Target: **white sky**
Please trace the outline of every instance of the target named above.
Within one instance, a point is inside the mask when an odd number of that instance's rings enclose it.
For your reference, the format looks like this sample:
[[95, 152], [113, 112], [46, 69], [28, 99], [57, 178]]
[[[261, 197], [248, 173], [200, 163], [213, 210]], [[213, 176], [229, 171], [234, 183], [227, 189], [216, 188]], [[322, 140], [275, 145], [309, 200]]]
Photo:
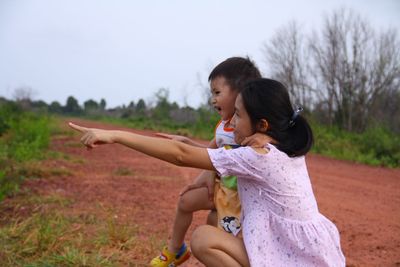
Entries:
[[308, 29], [317, 29], [324, 15], [337, 8], [348, 7], [366, 17], [376, 29], [392, 27], [400, 29], [400, 0], [284, 0], [274, 1], [204, 0], [200, 1], [176, 0], [161, 1], [151, 0], [142, 1], [122, 0], [0, 0], [0, 95], [12, 99], [15, 88], [26, 85], [33, 89], [33, 98], [50, 102], [56, 100], [64, 105], [68, 96], [72, 95], [77, 98], [80, 104], [89, 99], [99, 100], [105, 98], [109, 107], [136, 102], [141, 98], [150, 101], [157, 90], [162, 87], [170, 89], [170, 100], [196, 107], [204, 101], [204, 92], [200, 89], [198, 75], [203, 84], [207, 85], [208, 72], [217, 64], [230, 56], [251, 56], [264, 74], [268, 73], [262, 50], [263, 44], [268, 41], [276, 30], [291, 20], [295, 20]]

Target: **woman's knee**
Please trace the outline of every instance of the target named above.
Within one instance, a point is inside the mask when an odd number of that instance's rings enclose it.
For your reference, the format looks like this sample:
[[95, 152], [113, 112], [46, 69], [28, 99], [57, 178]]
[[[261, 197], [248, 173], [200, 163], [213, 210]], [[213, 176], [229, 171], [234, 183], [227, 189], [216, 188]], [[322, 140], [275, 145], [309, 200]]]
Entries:
[[211, 228], [215, 228], [215, 227], [207, 225], [202, 225], [198, 227], [197, 227], [192, 234], [190, 243], [191, 249], [196, 258], [200, 255], [205, 255], [210, 247], [212, 245], [209, 243], [210, 239], [208, 238], [211, 232]]
[[[208, 266], [250, 266], [248, 258], [243, 241], [242, 239], [227, 233], [213, 226], [207, 225], [202, 225], [195, 229], [192, 235], [190, 245], [194, 256], [201, 262]], [[222, 261], [224, 264], [220, 265]]]

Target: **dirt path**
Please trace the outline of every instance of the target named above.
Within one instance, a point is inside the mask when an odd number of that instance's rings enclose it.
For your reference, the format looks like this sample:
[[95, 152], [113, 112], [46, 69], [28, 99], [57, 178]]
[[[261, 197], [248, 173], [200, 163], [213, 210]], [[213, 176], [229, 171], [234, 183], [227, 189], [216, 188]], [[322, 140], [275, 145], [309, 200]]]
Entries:
[[[94, 203], [100, 202], [111, 209], [120, 218], [140, 226], [140, 230], [145, 240], [153, 239], [165, 240], [168, 235], [180, 189], [197, 175], [200, 171], [188, 168], [180, 168], [149, 157], [118, 145], [100, 147], [94, 151], [87, 151], [82, 147], [70, 145], [79, 141], [77, 137], [67, 137], [53, 141], [52, 148], [71, 155], [84, 158], [85, 164], [77, 164], [73, 167], [74, 177], [35, 181], [27, 186], [34, 186], [42, 191], [51, 191], [62, 192], [74, 200], [73, 212], [84, 212], [90, 210]], [[362, 165], [329, 159], [315, 155], [308, 155], [307, 162], [320, 211], [337, 224], [341, 234], [341, 243], [349, 266], [400, 266], [400, 168], [395, 170]], [[194, 228], [205, 221], [206, 213], [200, 212], [195, 217], [188, 238]], [[131, 256], [144, 262], [158, 251], [147, 251], [147, 255]], [[84, 121], [84, 125], [107, 128], [116, 128], [97, 123]], [[195, 259], [191, 259], [185, 266], [202, 266]], [[147, 131], [135, 131], [140, 133], [153, 134]]]

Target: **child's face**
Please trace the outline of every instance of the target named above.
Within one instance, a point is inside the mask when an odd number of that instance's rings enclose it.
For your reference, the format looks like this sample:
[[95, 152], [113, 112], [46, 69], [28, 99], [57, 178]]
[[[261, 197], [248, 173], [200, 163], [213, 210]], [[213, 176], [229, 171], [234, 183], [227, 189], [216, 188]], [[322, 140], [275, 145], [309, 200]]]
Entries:
[[237, 90], [232, 90], [228, 84], [225, 78], [221, 76], [219, 76], [212, 80], [210, 84], [212, 96], [212, 100], [211, 101], [213, 106], [217, 111], [223, 120], [227, 120], [231, 119], [234, 113], [234, 107], [236, 98], [238, 94]]
[[255, 132], [252, 125], [250, 118], [243, 104], [242, 98], [240, 94], [239, 94], [236, 99], [235, 106], [235, 112], [233, 117], [231, 121], [231, 125], [233, 126], [234, 130], [235, 141], [237, 144], [241, 144], [244, 139], [249, 136], [253, 135]]

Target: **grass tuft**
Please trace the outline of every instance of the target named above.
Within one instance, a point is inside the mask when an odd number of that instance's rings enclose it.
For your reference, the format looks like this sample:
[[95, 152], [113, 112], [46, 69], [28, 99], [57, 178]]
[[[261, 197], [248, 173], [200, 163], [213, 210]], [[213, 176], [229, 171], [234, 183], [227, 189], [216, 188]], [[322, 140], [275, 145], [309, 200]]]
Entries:
[[[8, 220], [1, 220], [0, 229], [0, 266], [42, 266], [145, 266], [153, 255], [161, 246], [162, 238], [153, 236], [144, 237], [139, 226], [122, 220], [110, 208], [106, 209], [101, 204], [93, 213], [75, 214], [63, 211], [66, 207], [69, 211], [73, 202], [57, 194], [46, 196], [33, 195], [27, 192], [0, 204], [0, 214], [6, 216]], [[22, 214], [20, 210], [29, 210]], [[106, 215], [103, 219], [98, 219], [103, 216], [98, 214]]]
[[122, 176], [129, 176], [134, 174], [134, 172], [128, 168], [124, 167], [120, 167], [116, 168], [113, 172], [112, 171], [113, 175]]

